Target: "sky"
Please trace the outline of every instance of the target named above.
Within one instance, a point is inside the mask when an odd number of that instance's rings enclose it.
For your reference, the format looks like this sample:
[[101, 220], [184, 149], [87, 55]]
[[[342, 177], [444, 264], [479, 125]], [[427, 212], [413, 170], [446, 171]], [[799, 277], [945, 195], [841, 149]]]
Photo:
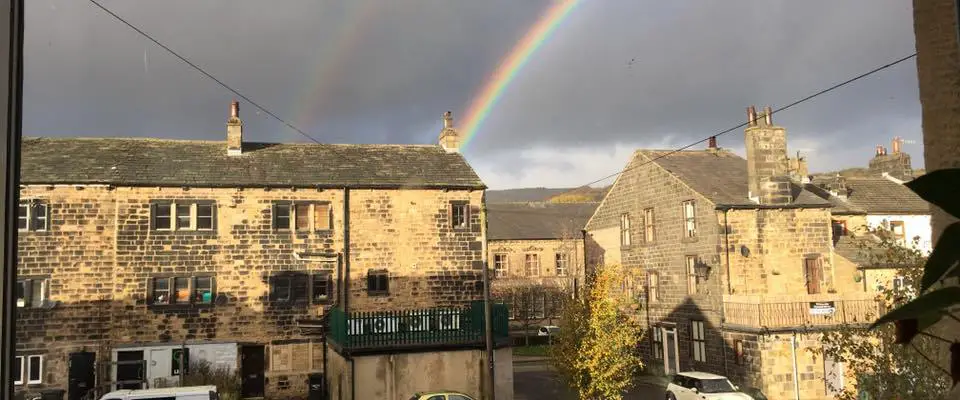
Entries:
[[[568, 13], [507, 86], [462, 152], [490, 189], [525, 187], [577, 187], [618, 172], [637, 148], [678, 148], [744, 122], [748, 105], [778, 107], [915, 52], [911, 2], [903, 0], [828, 0], [642, 1], [584, 0]], [[457, 127], [509, 53], [555, 2], [551, 0], [360, 0], [340, 1], [296, 0], [98, 0], [105, 6], [266, 109], [323, 143], [436, 144], [443, 112], [452, 111]], [[230, 102], [238, 97], [85, 0], [28, 0], [25, 33], [24, 136], [135, 137], [223, 140]], [[923, 166], [919, 99], [915, 63], [911, 60], [775, 115], [773, 120], [786, 128], [789, 152], [805, 155], [813, 173], [867, 165], [878, 143], [889, 147], [894, 135], [904, 138], [915, 169]], [[241, 100], [245, 141], [310, 142], [308, 138]], [[743, 129], [718, 137], [719, 145], [743, 155]]]

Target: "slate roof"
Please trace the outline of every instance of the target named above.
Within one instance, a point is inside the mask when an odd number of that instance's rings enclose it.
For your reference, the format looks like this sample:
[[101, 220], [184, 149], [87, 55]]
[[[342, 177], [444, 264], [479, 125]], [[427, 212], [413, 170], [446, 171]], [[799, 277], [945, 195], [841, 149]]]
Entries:
[[[727, 151], [719, 151], [691, 150], [675, 152], [671, 150], [638, 150], [638, 152], [677, 177], [697, 192], [708, 198], [716, 205], [758, 205], [748, 199], [748, 183], [747, 160]], [[823, 207], [829, 207], [830, 203], [805, 189], [799, 185], [795, 185], [792, 205]]]
[[488, 228], [487, 235], [488, 240], [526, 240], [545, 239], [582, 238], [582, 230], [599, 203], [578, 203], [562, 204], [540, 203], [487, 203]]
[[831, 194], [828, 189], [818, 186], [818, 180], [813, 181], [815, 182], [804, 185], [805, 189], [821, 198], [826, 200], [833, 205], [831, 212], [838, 215], [863, 215], [867, 214], [867, 211], [849, 202]]
[[882, 177], [877, 178], [848, 178], [846, 182], [849, 189], [847, 201], [872, 214], [888, 213], [893, 214], [930, 214], [930, 208], [929, 204], [905, 186]]
[[446, 152], [437, 145], [372, 145], [244, 143], [244, 154], [228, 157], [224, 141], [111, 138], [30, 138], [23, 140], [21, 158], [21, 182], [25, 184], [113, 184], [119, 186], [263, 187], [342, 187], [397, 188], [401, 187], [486, 189], [484, 184], [461, 154]]

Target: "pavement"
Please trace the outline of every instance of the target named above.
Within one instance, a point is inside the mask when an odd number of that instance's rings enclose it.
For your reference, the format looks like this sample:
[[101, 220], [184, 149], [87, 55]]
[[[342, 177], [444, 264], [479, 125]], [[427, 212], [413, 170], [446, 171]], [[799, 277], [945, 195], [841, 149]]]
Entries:
[[[543, 399], [576, 400], [576, 397], [549, 365], [545, 357], [514, 357], [514, 400], [538, 400]], [[624, 396], [623, 400], [646, 399], [664, 399], [664, 385], [657, 377], [641, 376], [636, 387]]]

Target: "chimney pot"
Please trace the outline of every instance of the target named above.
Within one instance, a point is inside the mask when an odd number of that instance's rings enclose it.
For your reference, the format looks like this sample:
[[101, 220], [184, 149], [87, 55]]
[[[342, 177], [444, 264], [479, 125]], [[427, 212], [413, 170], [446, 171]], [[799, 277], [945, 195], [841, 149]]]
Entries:
[[231, 103], [231, 118], [235, 118], [233, 119], [239, 118], [239, 102], [235, 100]]
[[757, 116], [755, 106], [748, 106], [747, 109], [748, 126], [756, 126], [757, 122]]
[[772, 120], [772, 109], [770, 106], [766, 106], [765, 108], [764, 106], [764, 119], [767, 126], [771, 126], [773, 125]]
[[892, 149], [894, 154], [897, 154], [901, 152], [901, 147], [902, 141], [900, 137], [895, 137], [892, 142]]
[[449, 129], [453, 128], [453, 121], [452, 112], [448, 111], [443, 114], [443, 128], [445, 129]]
[[711, 136], [708, 140], [708, 148], [711, 149], [717, 149], [717, 141], [716, 136]]
[[459, 133], [453, 128], [453, 119], [451, 111], [448, 111], [443, 114], [443, 128], [440, 133], [439, 140], [441, 147], [448, 152], [459, 152], [461, 146]]
[[239, 104], [235, 99], [230, 106], [231, 115], [227, 122], [227, 151], [228, 155], [241, 155], [243, 148], [242, 122], [239, 118]]

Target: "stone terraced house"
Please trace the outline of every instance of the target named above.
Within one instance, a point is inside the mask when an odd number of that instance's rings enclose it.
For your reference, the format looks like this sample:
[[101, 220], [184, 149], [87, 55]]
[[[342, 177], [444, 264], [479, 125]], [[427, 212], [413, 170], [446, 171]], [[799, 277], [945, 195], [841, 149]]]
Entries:
[[648, 333], [641, 348], [649, 368], [669, 372], [697, 370], [726, 375], [741, 386], [758, 388], [771, 399], [827, 399], [830, 391], [825, 383], [841, 384], [845, 373], [839, 364], [813, 356], [806, 350], [820, 346], [817, 331], [846, 323], [860, 324], [877, 315], [877, 304], [855, 279], [857, 265], [833, 251], [831, 203], [803, 187], [807, 181], [805, 160], [788, 158], [785, 128], [774, 125], [769, 107], [759, 114], [750, 106], [745, 130], [746, 160], [717, 146], [714, 137], [706, 150], [679, 151], [637, 150], [585, 227], [590, 239], [596, 242], [605, 264], [622, 264], [628, 271], [623, 289], [640, 304], [638, 315]]
[[[507, 297], [531, 297], [526, 299], [503, 298], [511, 307], [510, 317], [537, 322], [557, 317], [559, 312], [559, 302], [554, 301], [552, 295], [565, 294], [574, 295], [582, 289], [586, 275], [585, 265], [596, 265], [588, 260], [589, 254], [584, 250], [591, 248], [591, 244], [584, 241], [583, 227], [596, 208], [598, 203], [568, 203], [560, 204], [540, 202], [523, 203], [487, 203], [488, 243], [487, 248], [489, 265], [495, 273], [493, 284], [493, 293], [502, 293]], [[541, 287], [542, 291], [510, 290], [518, 287]]]
[[[140, 388], [176, 383], [191, 360], [203, 359], [241, 372], [243, 397], [289, 398], [306, 396], [309, 376], [327, 371], [327, 358], [352, 358], [343, 344], [325, 346], [324, 335], [307, 333], [313, 321], [335, 310], [362, 312], [465, 307], [482, 297], [482, 264], [485, 233], [482, 212], [485, 185], [458, 151], [459, 140], [448, 112], [439, 145], [356, 145], [245, 143], [237, 102], [233, 103], [224, 141], [101, 138], [28, 138], [23, 141], [18, 261], [17, 390], [66, 389], [68, 398], [77, 399], [91, 389]], [[382, 390], [384, 383], [357, 370], [348, 375], [365, 380], [364, 387]], [[367, 323], [339, 339], [373, 330]], [[369, 393], [358, 398], [387, 398]], [[392, 381], [400, 392], [410, 388]]]

